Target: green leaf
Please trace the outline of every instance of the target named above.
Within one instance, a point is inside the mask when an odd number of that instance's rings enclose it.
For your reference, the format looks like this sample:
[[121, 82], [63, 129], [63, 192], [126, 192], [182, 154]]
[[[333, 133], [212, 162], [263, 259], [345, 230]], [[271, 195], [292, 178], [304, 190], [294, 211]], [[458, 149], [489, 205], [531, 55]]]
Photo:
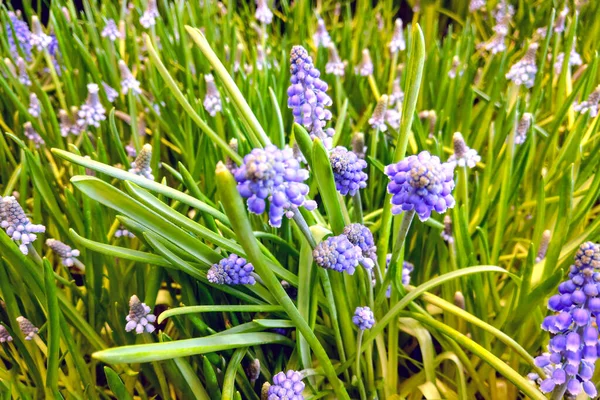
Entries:
[[46, 387], [50, 388], [54, 393], [58, 393], [59, 368], [60, 354], [59, 355], [60, 347], [61, 332], [60, 321], [60, 311], [56, 294], [56, 286], [54, 280], [54, 272], [48, 260], [44, 258], [43, 262], [44, 270], [44, 283], [46, 295], [48, 336], [47, 353]]
[[244, 333], [188, 339], [168, 342], [146, 344], [118, 347], [97, 352], [92, 354], [93, 358], [109, 364], [132, 363], [143, 363], [147, 362], [168, 360], [176, 358], [209, 353], [244, 347], [261, 345], [266, 344], [278, 344], [291, 345], [291, 342], [284, 336], [278, 334], [260, 332], [262, 333]]
[[108, 384], [111, 390], [115, 396], [118, 400], [133, 400], [119, 376], [114, 370], [105, 365], [104, 370]]
[[169, 309], [161, 313], [158, 318], [158, 324], [160, 324], [166, 319], [174, 316], [199, 313], [214, 312], [258, 312], [262, 313], [271, 312], [280, 312], [284, 310], [283, 307], [276, 305], [213, 305], [209, 306], [188, 306]]

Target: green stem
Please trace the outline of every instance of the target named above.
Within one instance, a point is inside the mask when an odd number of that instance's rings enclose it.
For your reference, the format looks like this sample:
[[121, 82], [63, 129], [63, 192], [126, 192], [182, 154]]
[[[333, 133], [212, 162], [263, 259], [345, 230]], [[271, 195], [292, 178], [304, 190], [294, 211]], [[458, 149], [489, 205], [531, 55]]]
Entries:
[[301, 232], [303, 233], [309, 244], [313, 250], [317, 244], [314, 238], [306, 221], [300, 212], [301, 211], [296, 211], [293, 218]]
[[276, 276], [267, 264], [254, 235], [245, 207], [237, 189], [237, 184], [233, 176], [221, 161], [216, 168], [217, 187], [226, 212], [230, 218], [232, 226], [249, 259], [253, 264], [257, 272], [262, 278], [266, 286], [278, 302], [285, 310], [289, 317], [312, 349], [338, 398], [343, 399], [351, 399], [342, 383], [338, 378], [336, 372], [326, 351], [307, 322], [302, 316], [284, 289]]
[[361, 347], [363, 334], [364, 330], [360, 329], [357, 338], [357, 342], [355, 366], [355, 372], [359, 389], [361, 400], [366, 400], [367, 397], [362, 378], [362, 374], [360, 369], [361, 353]]
[[466, 209], [468, 215], [469, 211], [468, 192], [468, 184], [467, 169], [468, 167], [466, 165], [462, 167], [458, 167], [460, 168], [460, 177], [461, 193], [462, 199]]
[[358, 223], [362, 224], [363, 222], [363, 217], [362, 206], [361, 195], [359, 191], [358, 190], [354, 196], [352, 196], [352, 197], [354, 208], [354, 213], [355, 219]]
[[401, 252], [404, 247], [405, 241], [410, 227], [415, 214], [415, 210], [410, 210], [403, 213], [403, 217], [398, 235], [393, 249], [392, 256], [390, 262], [390, 266], [396, 265], [400, 256]]

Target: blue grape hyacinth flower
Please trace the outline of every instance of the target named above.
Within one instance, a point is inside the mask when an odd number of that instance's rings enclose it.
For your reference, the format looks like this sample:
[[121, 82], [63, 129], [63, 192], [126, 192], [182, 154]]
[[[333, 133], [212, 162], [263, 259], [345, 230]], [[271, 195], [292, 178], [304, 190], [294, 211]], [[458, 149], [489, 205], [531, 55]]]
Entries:
[[367, 167], [366, 161], [360, 158], [354, 153], [341, 146], [338, 146], [332, 150], [329, 156], [334, 175], [336, 188], [340, 194], [345, 195], [349, 194], [353, 196], [361, 189], [366, 188], [368, 176], [363, 170]]
[[153, 324], [156, 320], [156, 316], [152, 314], [149, 306], [141, 302], [139, 298], [135, 295], [132, 295], [129, 302], [129, 312], [126, 318], [127, 323], [125, 329], [128, 333], [134, 329], [137, 334], [141, 334], [145, 332], [152, 333], [155, 329]]
[[374, 315], [372, 310], [366, 306], [364, 307], [357, 307], [355, 311], [354, 315], [352, 319], [353, 323], [361, 330], [363, 331], [367, 329], [371, 329], [375, 323]]
[[313, 257], [316, 264], [322, 268], [329, 269], [339, 272], [345, 272], [350, 275], [354, 274], [356, 268], [364, 259], [361, 248], [350, 241], [347, 236], [342, 234], [338, 236], [331, 236], [317, 245], [313, 251]]
[[537, 73], [536, 56], [536, 52], [539, 45], [534, 42], [529, 47], [525, 55], [516, 63], [512, 66], [506, 75], [506, 79], [513, 81], [517, 85], [523, 85], [527, 88], [533, 87], [535, 81], [535, 77]]
[[372, 260], [376, 260], [376, 254], [377, 248], [374, 240], [373, 235], [369, 229], [365, 226], [361, 224], [357, 223], [352, 224], [348, 225], [344, 228], [343, 233], [351, 243], [360, 248], [362, 253], [363, 257], [368, 258]]
[[291, 108], [294, 116], [294, 121], [304, 126], [310, 134], [313, 139], [318, 138], [323, 142], [326, 148], [331, 148], [334, 132], [334, 128], [325, 128], [327, 121], [331, 120], [332, 114], [326, 107], [331, 106], [332, 102], [331, 98], [326, 93], [329, 85], [319, 78], [320, 73], [315, 67], [312, 59], [306, 50], [301, 46], [294, 46], [291, 51], [290, 64], [290, 68], [291, 76], [290, 80], [291, 84], [288, 89], [288, 107]]
[[582, 391], [592, 398], [597, 396], [597, 390], [592, 380], [599, 349], [598, 341], [599, 335], [597, 318], [600, 313], [600, 245], [587, 241], [581, 245], [576, 254], [574, 263], [570, 268], [569, 279], [558, 286], [559, 294], [552, 296], [548, 301], [548, 308], [555, 313], [546, 317], [541, 325], [542, 329], [553, 334], [548, 346], [548, 351], [535, 359], [536, 365], [547, 372], [548, 378], [539, 381], [541, 391], [545, 393], [566, 389], [567, 395], [578, 396]]
[[252, 275], [254, 269], [253, 265], [243, 258], [235, 254], [231, 254], [229, 257], [221, 259], [218, 264], [214, 264], [207, 272], [207, 280], [213, 284], [236, 285], [253, 285], [256, 283], [255, 279]]
[[273, 378], [273, 384], [269, 386], [267, 393], [267, 400], [304, 400], [303, 392], [306, 385], [302, 381], [302, 377], [299, 372], [292, 370], [288, 370], [286, 373], [282, 372], [277, 373]]
[[455, 184], [453, 178], [453, 165], [446, 163], [441, 163], [437, 156], [432, 156], [427, 150], [416, 155], [412, 155], [397, 163], [386, 166], [385, 172], [391, 181], [388, 185], [388, 192], [393, 195], [391, 201], [393, 214], [399, 214], [404, 211], [415, 210], [421, 221], [427, 220], [433, 211], [441, 213], [454, 206], [455, 202], [452, 194]]
[[18, 58], [19, 56], [18, 48], [20, 48], [27, 59], [30, 60], [32, 51], [31, 36], [31, 32], [27, 23], [21, 20], [19, 16], [10, 10], [8, 13], [9, 21], [6, 22], [5, 30], [11, 54], [14, 58]]
[[255, 214], [261, 214], [267, 209], [267, 201], [269, 201], [269, 224], [274, 227], [280, 227], [284, 215], [291, 219], [298, 207], [304, 207], [309, 210], [316, 208], [316, 202], [305, 199], [310, 187], [303, 182], [308, 178], [308, 171], [302, 168], [295, 157], [292, 149], [288, 147], [280, 149], [273, 145], [269, 145], [263, 149], [255, 149], [245, 156], [243, 164], [235, 170], [234, 175], [238, 185], [238, 189], [241, 196], [247, 199], [247, 206], [249, 211]]
[[43, 233], [47, 228], [43, 225], [32, 224], [15, 197], [11, 196], [0, 198], [0, 227], [4, 228], [6, 233], [11, 239], [19, 244], [19, 250], [25, 255], [29, 254], [27, 245], [35, 241], [37, 237], [36, 233]]

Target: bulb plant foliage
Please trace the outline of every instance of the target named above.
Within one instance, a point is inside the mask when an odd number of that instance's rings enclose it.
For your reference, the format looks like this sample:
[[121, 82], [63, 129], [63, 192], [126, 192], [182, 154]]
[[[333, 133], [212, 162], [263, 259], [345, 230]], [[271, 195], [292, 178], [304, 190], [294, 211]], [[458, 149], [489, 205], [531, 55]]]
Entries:
[[24, 2], [18, 11], [6, 2], [0, 4], [0, 236], [0, 392], [2, 398], [159, 399], [493, 399], [596, 398], [598, 391], [600, 288], [600, 72], [596, 38], [600, 28], [600, 2], [580, 0], [535, 3], [485, 0], [454, 2], [238, 1], [161, 1], [65, 2]]

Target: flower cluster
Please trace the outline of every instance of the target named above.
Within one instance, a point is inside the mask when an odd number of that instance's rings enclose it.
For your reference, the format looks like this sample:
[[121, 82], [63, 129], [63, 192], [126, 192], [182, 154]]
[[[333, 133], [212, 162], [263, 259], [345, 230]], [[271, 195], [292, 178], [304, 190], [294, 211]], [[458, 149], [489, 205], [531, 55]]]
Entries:
[[372, 328], [375, 323], [374, 315], [372, 310], [366, 306], [364, 307], [357, 307], [354, 314], [352, 318], [353, 323], [362, 331]]
[[345, 70], [347, 63], [346, 61], [342, 61], [340, 57], [334, 44], [330, 43], [328, 46], [329, 56], [328, 60], [325, 66], [326, 73], [331, 74], [342, 77], [345, 75]]
[[533, 117], [534, 116], [530, 113], [525, 112], [522, 116], [518, 124], [516, 129], [514, 143], [517, 144], [521, 144], [525, 142], [527, 135], [532, 123]]
[[[78, 126], [69, 115], [66, 110], [60, 109], [58, 114], [59, 120], [59, 125], [61, 136], [66, 137], [70, 134], [77, 135], [81, 132]], [[76, 110], [75, 113], [76, 115]]]
[[11, 54], [15, 58], [19, 58], [19, 53], [18, 49], [20, 48], [27, 59], [30, 59], [32, 50], [31, 37], [31, 32], [26, 22], [22, 21], [14, 12], [10, 11], [8, 13], [9, 20], [6, 24], [5, 29]]
[[535, 261], [537, 263], [541, 262], [545, 257], [548, 249], [551, 238], [551, 231], [549, 230], [545, 230], [542, 234], [542, 235], [539, 246], [537, 255]]
[[45, 142], [41, 136], [37, 133], [33, 127], [32, 123], [28, 121], [29, 122], [25, 122], [23, 126], [24, 132], [25, 137], [26, 137], [33, 142], [36, 148], [38, 148], [45, 143]]
[[329, 47], [332, 43], [329, 33], [327, 31], [325, 23], [323, 19], [319, 18], [317, 22], [317, 27], [316, 31], [313, 35], [313, 40], [316, 47]]
[[36, 94], [32, 92], [31, 94], [30, 92], [30, 100], [29, 104], [28, 111], [31, 116], [35, 118], [39, 117], [41, 113], [41, 106], [38, 98]]
[[538, 47], [538, 43], [531, 43], [525, 55], [516, 63], [512, 66], [506, 75], [506, 79], [512, 80], [517, 85], [523, 85], [527, 88], [533, 87], [535, 81], [535, 77], [537, 73], [536, 56], [536, 52]]
[[368, 49], [362, 49], [362, 56], [361, 61], [359, 65], [355, 67], [355, 74], [362, 76], [367, 76], [372, 75], [374, 70], [374, 66]]
[[129, 302], [129, 312], [126, 318], [127, 323], [124, 329], [129, 332], [135, 329], [136, 334], [141, 334], [145, 332], [152, 333], [155, 329], [154, 325], [152, 325], [156, 320], [156, 316], [151, 313], [150, 307], [140, 301], [136, 295], [132, 295]]
[[449, 215], [445, 215], [443, 220], [444, 228], [441, 233], [440, 236], [441, 234], [442, 239], [448, 243], [453, 243], [454, 241], [453, 233], [452, 220], [450, 216]]
[[368, 178], [367, 174], [363, 171], [367, 166], [366, 161], [360, 158], [354, 153], [341, 146], [338, 146], [332, 150], [329, 156], [334, 175], [336, 189], [343, 195], [349, 194], [353, 196], [360, 190], [367, 186], [366, 182]]
[[351, 143], [352, 145], [352, 150], [359, 158], [364, 159], [366, 154], [367, 147], [365, 143], [365, 136], [363, 132], [355, 132], [352, 137]]
[[231, 254], [229, 257], [221, 259], [218, 264], [213, 264], [207, 273], [207, 280], [213, 284], [228, 285], [254, 285], [256, 282], [252, 274], [254, 270], [253, 265], [243, 258], [235, 254]]
[[135, 238], [135, 236], [132, 232], [128, 230], [122, 225], [115, 231], [114, 236], [115, 238], [124, 237]]
[[331, 128], [325, 128], [326, 123], [332, 118], [331, 112], [327, 109], [333, 102], [326, 92], [328, 88], [327, 84], [319, 78], [320, 73], [314, 66], [312, 59], [307, 52], [302, 46], [294, 46], [291, 52], [290, 65], [291, 76], [290, 80], [291, 84], [288, 89], [288, 107], [292, 109], [295, 122], [303, 125], [308, 131], [313, 139], [317, 138], [321, 139], [326, 147], [330, 148], [332, 144], [332, 137], [335, 131]]
[[22, 333], [27, 341], [32, 340], [37, 334], [39, 330], [39, 329], [32, 324], [29, 320], [22, 316], [18, 316], [16, 320]]
[[596, 397], [597, 392], [594, 384], [591, 380], [595, 367], [595, 363], [598, 358], [598, 327], [595, 320], [600, 310], [600, 297], [599, 293], [600, 273], [600, 245], [590, 242], [586, 242], [580, 246], [576, 254], [574, 263], [570, 268], [569, 279], [558, 286], [559, 294], [552, 296], [548, 301], [548, 308], [557, 314], [547, 316], [542, 323], [542, 329], [553, 334], [548, 347], [548, 352], [534, 359], [537, 366], [546, 370], [549, 376], [540, 383], [540, 390], [545, 393], [553, 392], [557, 386], [566, 385], [566, 389], [569, 395], [576, 396], [583, 390], [589, 397]]
[[[568, 62], [569, 67], [582, 65], [583, 61], [580, 55], [576, 50], [574, 45], [569, 55]], [[563, 64], [565, 57], [565, 53], [561, 51], [557, 56], [556, 60], [554, 64], [554, 69], [556, 74], [560, 74]]]
[[573, 109], [578, 112], [583, 114], [589, 111], [590, 117], [595, 118], [598, 114], [598, 108], [600, 101], [600, 84], [589, 96], [587, 100], [580, 103], [574, 104]]
[[569, 11], [569, 9], [566, 5], [561, 12], [558, 15], [555, 22], [554, 29], [555, 33], [560, 33], [564, 32], [566, 25], [566, 16], [567, 18]]
[[451, 192], [454, 188], [453, 167], [450, 163], [441, 163], [437, 156], [432, 156], [427, 150], [416, 155], [412, 155], [397, 163], [386, 166], [385, 171], [391, 181], [388, 185], [388, 192], [392, 194], [392, 213], [397, 214], [409, 210], [415, 210], [421, 220], [425, 221], [429, 218], [433, 210], [441, 214], [454, 206], [454, 199]]
[[26, 86], [31, 86], [32, 83], [27, 71], [27, 67], [24, 59], [20, 57], [18, 57], [16, 62], [18, 70], [19, 76], [18, 75], [19, 82]]
[[406, 46], [403, 29], [403, 21], [399, 18], [395, 20], [395, 26], [392, 38], [388, 46], [392, 54], [405, 50]]
[[160, 16], [157, 5], [156, 0], [148, 0], [147, 6], [139, 21], [142, 26], [147, 29], [150, 28], [156, 24], [156, 19]]
[[452, 65], [450, 71], [449, 69], [448, 75], [451, 79], [455, 79], [458, 75], [462, 75], [462, 71], [459, 71], [460, 64], [460, 60], [458, 56], [454, 56], [452, 61]]
[[352, 243], [345, 234], [337, 236], [331, 236], [317, 245], [313, 251], [313, 257], [316, 264], [322, 268], [329, 269], [339, 272], [347, 272], [350, 276], [354, 273], [356, 268], [363, 259], [362, 251], [361, 247]]
[[389, 96], [389, 104], [390, 106], [394, 106], [403, 102], [404, 98], [404, 93], [401, 87], [401, 82], [400, 77], [395, 78], [393, 84], [392, 92]]
[[359, 247], [361, 250], [363, 258], [368, 258], [375, 262], [376, 258], [376, 254], [377, 248], [372, 234], [370, 230], [365, 226], [361, 224], [357, 223], [352, 224], [348, 225], [344, 228], [343, 233], [352, 244]]
[[222, 107], [220, 94], [214, 82], [214, 77], [210, 74], [205, 75], [206, 89], [206, 93], [203, 104], [205, 108], [209, 115], [213, 117], [222, 110]]
[[119, 95], [118, 91], [103, 81], [102, 84], [105, 94], [106, 95], [109, 102], [112, 103], [117, 99]]
[[308, 179], [308, 171], [301, 167], [291, 148], [287, 147], [282, 150], [273, 145], [269, 145], [263, 149], [255, 149], [244, 157], [244, 163], [233, 173], [238, 184], [238, 189], [242, 197], [246, 198], [249, 211], [256, 214], [262, 214], [266, 208], [266, 201], [270, 201], [269, 210], [269, 223], [275, 227], [280, 227], [283, 215], [292, 218], [296, 209], [303, 206], [309, 210], [316, 208], [316, 202], [305, 199], [310, 188], [303, 182]]
[[2, 325], [0, 325], [0, 343], [10, 342], [14, 339], [12, 337], [6, 328]]
[[393, 129], [398, 129], [400, 125], [400, 121], [401, 115], [396, 109], [392, 108], [388, 109], [388, 105], [389, 99], [387, 95], [382, 95], [379, 99], [371, 117], [368, 122], [373, 129], [377, 129], [382, 132], [386, 132], [389, 124]]
[[68, 267], [72, 267], [74, 264], [76, 259], [80, 254], [79, 250], [73, 249], [69, 246], [60, 241], [53, 239], [46, 239], [46, 245], [50, 247], [61, 259], [62, 264]]
[[52, 39], [50, 36], [43, 32], [41, 24], [37, 16], [32, 16], [32, 30], [31, 34], [30, 41], [31, 46], [36, 48], [38, 51], [42, 51], [50, 46]]
[[23, 254], [28, 255], [28, 249], [27, 245], [35, 241], [37, 237], [35, 234], [45, 232], [46, 226], [40, 225], [32, 224], [17, 201], [14, 196], [8, 196], [0, 199], [0, 225], [11, 239], [19, 244], [19, 248]]
[[448, 162], [453, 168], [457, 166], [463, 167], [474, 168], [477, 163], [481, 161], [481, 156], [479, 156], [476, 150], [472, 149], [467, 146], [463, 137], [460, 132], [455, 132], [453, 138], [454, 154], [449, 157]]
[[469, 4], [469, 11], [472, 12], [476, 11], [486, 6], [486, 0], [471, 0]]
[[101, 36], [107, 38], [113, 42], [117, 40], [118, 39], [123, 39], [123, 36], [120, 31], [116, 23], [113, 19], [108, 19], [102, 31], [101, 32]]
[[514, 7], [503, 0], [498, 3], [498, 4], [494, 12], [494, 17], [497, 24], [492, 28], [495, 34], [486, 42], [480, 44], [479, 47], [481, 47], [492, 54], [496, 54], [506, 50], [506, 45], [505, 43], [512, 17], [514, 14]]
[[151, 163], [152, 153], [152, 146], [149, 144], [145, 144], [137, 156], [134, 162], [131, 163], [131, 167], [128, 171], [137, 175], [142, 176], [150, 180], [154, 180], [154, 177], [152, 173]]
[[139, 81], [135, 79], [133, 75], [124, 60], [119, 60], [118, 64], [120, 72], [121, 78], [121, 93], [126, 95], [130, 90], [135, 94], [141, 94], [142, 92]]
[[257, 8], [256, 7], [255, 17], [258, 21], [264, 24], [271, 24], [273, 17], [273, 13], [270, 9], [268, 4], [268, 0], [256, 0]]
[[88, 91], [88, 97], [85, 103], [80, 108], [77, 114], [78, 116], [77, 124], [82, 131], [88, 126], [100, 127], [100, 122], [106, 119], [105, 115], [106, 111], [102, 105], [99, 98], [99, 88], [97, 84], [91, 83], [87, 85]]
[[304, 391], [305, 385], [302, 381], [302, 377], [298, 371], [288, 370], [286, 373], [282, 372], [277, 373], [273, 378], [273, 384], [268, 387], [266, 400], [304, 400], [302, 393]]

